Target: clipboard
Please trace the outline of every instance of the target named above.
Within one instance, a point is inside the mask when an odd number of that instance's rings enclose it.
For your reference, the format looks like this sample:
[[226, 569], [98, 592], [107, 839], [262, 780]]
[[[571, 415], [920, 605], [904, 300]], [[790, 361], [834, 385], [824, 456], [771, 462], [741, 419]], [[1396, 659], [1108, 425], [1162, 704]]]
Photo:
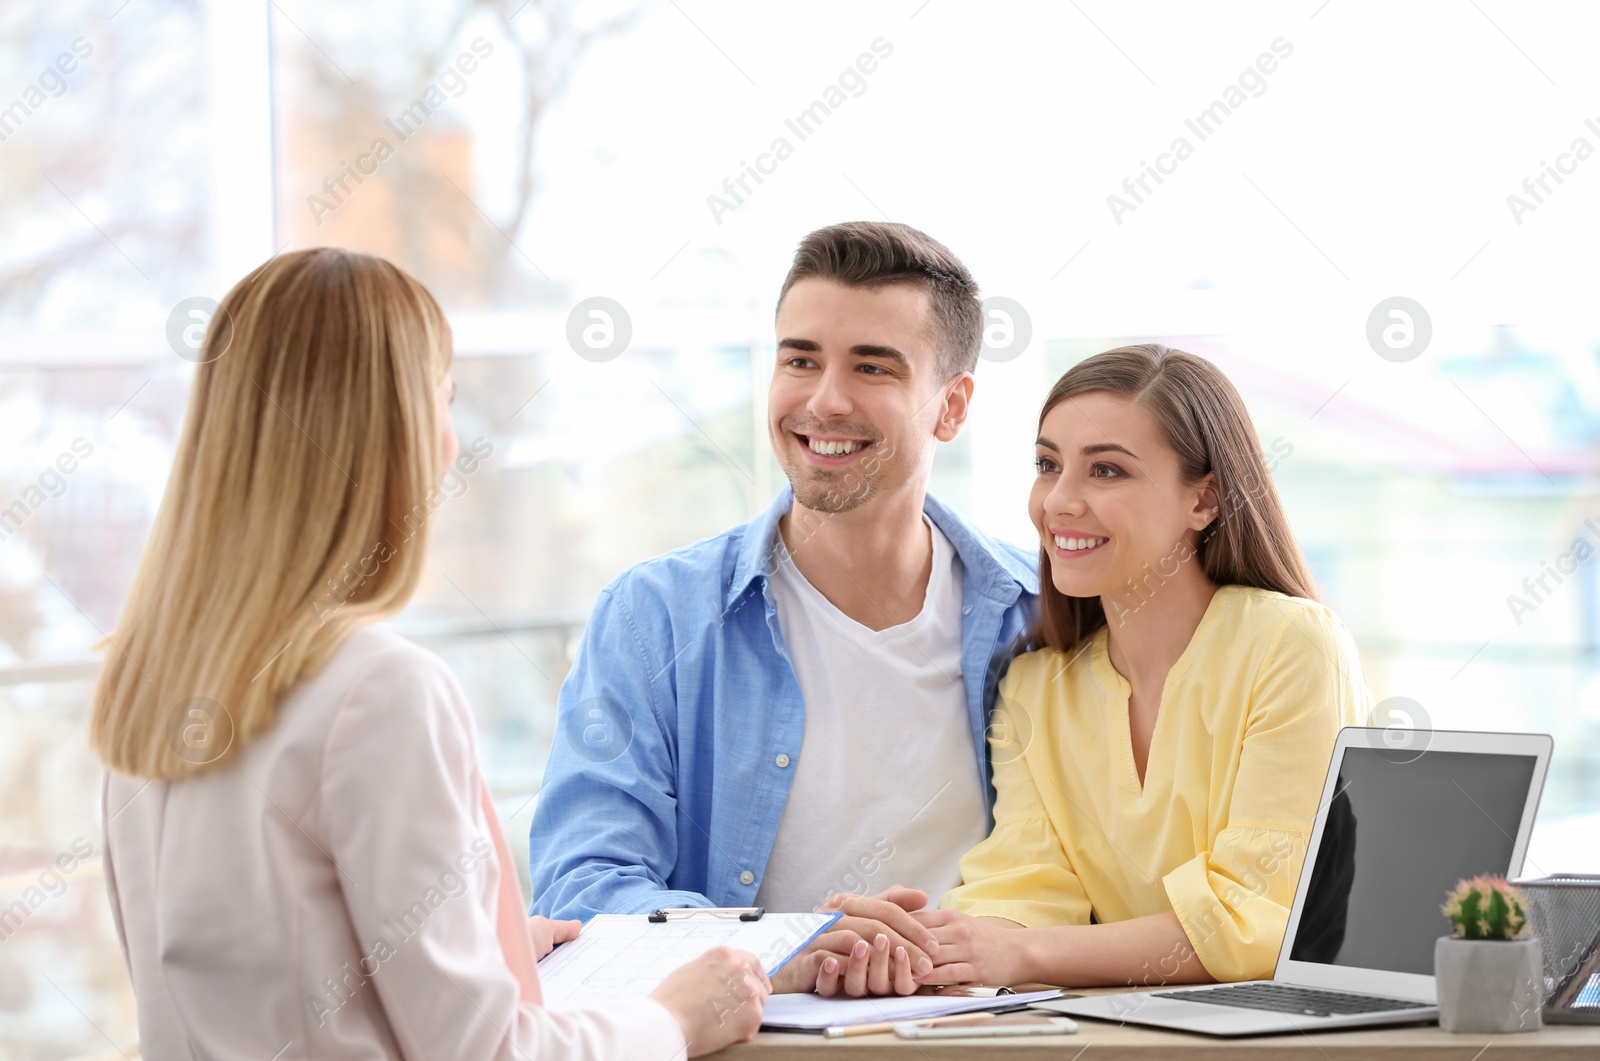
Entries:
[[558, 1009], [589, 1005], [615, 999], [646, 997], [674, 970], [718, 946], [728, 946], [755, 954], [771, 977], [843, 915], [839, 912], [773, 913], [760, 908], [673, 908], [640, 915], [596, 915], [587, 922], [576, 939], [557, 947], [537, 964], [545, 1006]]

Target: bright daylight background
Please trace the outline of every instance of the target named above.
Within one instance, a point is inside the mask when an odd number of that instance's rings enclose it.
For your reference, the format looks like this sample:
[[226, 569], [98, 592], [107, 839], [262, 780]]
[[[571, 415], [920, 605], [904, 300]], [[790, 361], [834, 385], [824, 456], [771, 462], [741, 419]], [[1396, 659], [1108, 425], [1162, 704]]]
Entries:
[[[8, 0], [0, 15], [0, 264], [0, 505], [13, 515], [0, 525], [0, 907], [21, 897], [58, 855], [93, 847], [42, 906], [0, 930], [0, 1055], [41, 1060], [135, 1052], [134, 1008], [99, 878], [98, 770], [83, 743], [99, 633], [111, 629], [163, 488], [193, 367], [168, 340], [169, 314], [188, 297], [214, 298], [274, 251], [331, 243], [391, 256], [437, 292], [456, 326], [459, 434], [493, 454], [439, 513], [429, 577], [399, 627], [445, 655], [468, 688], [508, 836], [521, 847], [553, 731], [555, 695], [595, 592], [627, 565], [750, 518], [782, 484], [763, 427], [774, 293], [800, 235], [837, 220], [889, 218], [925, 228], [965, 259], [985, 290], [1022, 306], [1032, 337], [979, 367], [974, 422], [939, 458], [935, 491], [987, 530], [1025, 542], [1031, 425], [1050, 382], [1077, 358], [1131, 340], [1162, 339], [1218, 361], [1244, 393], [1264, 441], [1290, 448], [1275, 476], [1324, 592], [1358, 636], [1372, 689], [1403, 723], [1552, 732], [1557, 749], [1528, 871], [1600, 869], [1600, 563], [1574, 563], [1600, 541], [1595, 227], [1600, 216], [1600, 71], [1590, 53], [1600, 27], [1590, 5], [1324, 0], [1248, 4], [859, 2], [408, 0]], [[569, 311], [595, 295], [620, 302], [633, 327], [622, 357], [581, 358], [565, 339]], [[1393, 296], [1416, 300], [1432, 325], [1427, 347], [1380, 357], [1366, 336], [1373, 308]], [[1182, 136], [1193, 150], [1130, 209], [1115, 217], [1106, 200]], [[1189, 126], [1276, 41], [1281, 58], [1201, 140]], [[325, 210], [307, 200], [383, 137], [393, 155]], [[707, 203], [782, 136], [792, 150], [729, 212]], [[1559, 162], [1563, 181], [1515, 217], [1506, 197]], [[403, 142], [388, 125], [433, 85], [443, 93]], [[788, 125], [833, 87], [841, 91], [803, 140]], [[1586, 544], [1534, 598], [1524, 587], [1579, 540]], [[440, 72], [475, 41], [483, 57], [461, 78]], [[841, 75], [876, 43], [881, 58], [867, 76]], [[62, 81], [44, 71], [82, 39]], [[43, 474], [77, 444], [75, 471]]]

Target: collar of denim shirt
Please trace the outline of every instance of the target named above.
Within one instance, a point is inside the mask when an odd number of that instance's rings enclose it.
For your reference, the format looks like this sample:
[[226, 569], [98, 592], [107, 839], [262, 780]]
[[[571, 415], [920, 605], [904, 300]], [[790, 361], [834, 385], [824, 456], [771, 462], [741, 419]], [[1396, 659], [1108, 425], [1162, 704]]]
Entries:
[[[1037, 595], [1039, 588], [1039, 573], [1036, 563], [1024, 560], [1019, 550], [1007, 549], [968, 524], [929, 492], [925, 495], [924, 512], [949, 540], [961, 559], [967, 573], [966, 583], [1004, 606], [1014, 603], [1021, 592]], [[793, 507], [793, 486], [786, 484], [766, 511], [747, 526], [725, 594], [724, 607], [730, 609], [756, 580], [770, 577], [778, 522]]]

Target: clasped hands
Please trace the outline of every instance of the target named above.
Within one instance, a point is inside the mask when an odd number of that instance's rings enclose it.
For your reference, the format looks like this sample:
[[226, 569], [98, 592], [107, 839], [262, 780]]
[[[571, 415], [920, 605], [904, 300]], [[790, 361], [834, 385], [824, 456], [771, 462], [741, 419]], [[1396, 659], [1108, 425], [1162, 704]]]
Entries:
[[842, 916], [772, 978], [774, 992], [815, 991], [823, 996], [909, 995], [922, 986], [964, 983], [1008, 984], [1020, 979], [1004, 934], [1020, 926], [995, 918], [976, 918], [951, 910], [927, 909], [926, 893], [897, 885], [872, 897], [838, 893], [818, 909], [842, 912]]
[[[771, 979], [773, 992], [814, 992], [826, 996], [909, 995], [922, 986], [967, 983], [1007, 985], [1023, 980], [1014, 939], [1006, 936], [1020, 926], [999, 918], [976, 918], [956, 911], [927, 908], [928, 896], [920, 891], [896, 885], [872, 897], [840, 892], [818, 909], [843, 914]], [[528, 921], [536, 958], [545, 956], [555, 945], [577, 937], [582, 923], [533, 917]]]

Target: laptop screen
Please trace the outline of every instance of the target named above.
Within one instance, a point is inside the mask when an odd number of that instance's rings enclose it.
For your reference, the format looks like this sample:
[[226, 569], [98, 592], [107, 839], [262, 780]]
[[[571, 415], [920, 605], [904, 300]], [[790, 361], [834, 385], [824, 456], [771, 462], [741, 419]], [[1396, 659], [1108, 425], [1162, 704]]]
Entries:
[[1507, 875], [1537, 759], [1534, 755], [1407, 750], [1346, 746], [1290, 956], [1291, 960], [1432, 976], [1435, 940], [1450, 931], [1441, 909], [1446, 895], [1461, 879], [1481, 874]]

